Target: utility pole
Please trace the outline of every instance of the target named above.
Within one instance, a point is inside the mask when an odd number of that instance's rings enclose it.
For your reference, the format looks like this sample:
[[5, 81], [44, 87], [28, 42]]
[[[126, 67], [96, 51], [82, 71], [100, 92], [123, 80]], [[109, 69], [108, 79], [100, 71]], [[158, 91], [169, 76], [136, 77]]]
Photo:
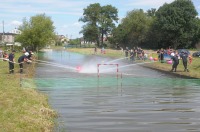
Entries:
[[4, 21], [2, 21], [3, 29], [2, 40], [3, 45], [4, 43]]

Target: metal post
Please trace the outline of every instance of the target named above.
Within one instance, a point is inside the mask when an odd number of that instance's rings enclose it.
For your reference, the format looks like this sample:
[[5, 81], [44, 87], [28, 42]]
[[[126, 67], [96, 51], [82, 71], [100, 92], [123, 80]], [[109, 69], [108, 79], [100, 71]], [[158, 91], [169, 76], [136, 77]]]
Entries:
[[118, 77], [118, 64], [116, 64], [117, 68], [117, 79]]
[[99, 65], [101, 64], [97, 64], [97, 75], [99, 79]]
[[4, 45], [4, 21], [2, 21], [3, 27], [3, 31], [2, 38], [2, 42]]
[[20, 87], [22, 87], [22, 74], [20, 72]]

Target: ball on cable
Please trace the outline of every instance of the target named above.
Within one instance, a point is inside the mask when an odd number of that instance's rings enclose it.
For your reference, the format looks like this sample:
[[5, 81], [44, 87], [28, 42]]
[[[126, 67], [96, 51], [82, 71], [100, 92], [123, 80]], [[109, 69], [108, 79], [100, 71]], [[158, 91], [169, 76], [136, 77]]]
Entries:
[[167, 63], [168, 64], [172, 64], [174, 62], [172, 60], [168, 60]]
[[80, 72], [82, 69], [82, 67], [81, 66], [77, 66], [76, 69], [76, 71]]

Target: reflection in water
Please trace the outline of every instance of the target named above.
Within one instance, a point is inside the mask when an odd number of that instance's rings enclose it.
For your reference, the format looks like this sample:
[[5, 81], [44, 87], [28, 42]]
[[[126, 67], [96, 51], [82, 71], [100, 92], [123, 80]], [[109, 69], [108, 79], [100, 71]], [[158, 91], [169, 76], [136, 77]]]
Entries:
[[[102, 73], [98, 79], [96, 73], [87, 73], [89, 74], [65, 71], [61, 68], [47, 67], [43, 65], [38, 67], [35, 81], [39, 90], [49, 95], [49, 101], [53, 108], [58, 111], [59, 115], [58, 124], [54, 131], [84, 132], [173, 132], [177, 131], [182, 132], [194, 131], [199, 132], [200, 118], [200, 81], [193, 79], [184, 79], [174, 78], [155, 71], [137, 66], [121, 69], [119, 70], [123, 75], [122, 77], [116, 78], [115, 73], [104, 74]], [[60, 59], [61, 53], [57, 52], [53, 53], [44, 54], [49, 61], [73, 66], [90, 63], [93, 58], [95, 63], [104, 58], [97, 58], [70, 53], [70, 57], [68, 57], [68, 53], [62, 53], [62, 57], [65, 56], [64, 59]], [[119, 62], [122, 66], [123, 62]], [[122, 73], [130, 73], [128, 75]], [[139, 76], [133, 76], [137, 74]]]

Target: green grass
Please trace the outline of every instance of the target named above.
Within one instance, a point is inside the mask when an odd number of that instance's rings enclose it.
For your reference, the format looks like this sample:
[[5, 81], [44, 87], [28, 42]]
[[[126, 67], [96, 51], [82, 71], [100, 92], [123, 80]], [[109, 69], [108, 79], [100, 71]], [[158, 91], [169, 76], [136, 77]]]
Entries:
[[[9, 132], [13, 131], [18, 132], [27, 131], [52, 131], [54, 126], [54, 121], [52, 120], [56, 117], [56, 113], [52, 110], [48, 104], [48, 100], [46, 96], [38, 92], [34, 89], [32, 88], [20, 87], [20, 74], [18, 73], [19, 69], [19, 65], [15, 65], [15, 74], [8, 74], [8, 62], [3, 62], [5, 61], [0, 60], [0, 83], [1, 81], [0, 90], [0, 124], [0, 132]], [[25, 78], [29, 78], [30, 79], [33, 77], [34, 73], [34, 65], [27, 65], [25, 70], [26, 74], [21, 75]], [[22, 53], [17, 53], [15, 58], [18, 58], [21, 54]], [[35, 87], [33, 82], [32, 87]], [[18, 60], [16, 59], [15, 59], [16, 62]]]
[[[175, 74], [187, 76], [196, 78], [200, 78], [200, 58], [198, 57], [193, 57], [192, 63], [190, 64], [188, 63], [189, 72], [184, 72], [184, 68], [183, 65], [182, 60], [179, 60], [179, 64], [177, 68], [177, 72]], [[148, 64], [149, 67], [165, 71], [170, 71], [172, 67], [172, 65], [170, 64], [157, 62], [157, 63]], [[155, 57], [158, 55], [155, 53], [153, 53], [152, 56]]]

